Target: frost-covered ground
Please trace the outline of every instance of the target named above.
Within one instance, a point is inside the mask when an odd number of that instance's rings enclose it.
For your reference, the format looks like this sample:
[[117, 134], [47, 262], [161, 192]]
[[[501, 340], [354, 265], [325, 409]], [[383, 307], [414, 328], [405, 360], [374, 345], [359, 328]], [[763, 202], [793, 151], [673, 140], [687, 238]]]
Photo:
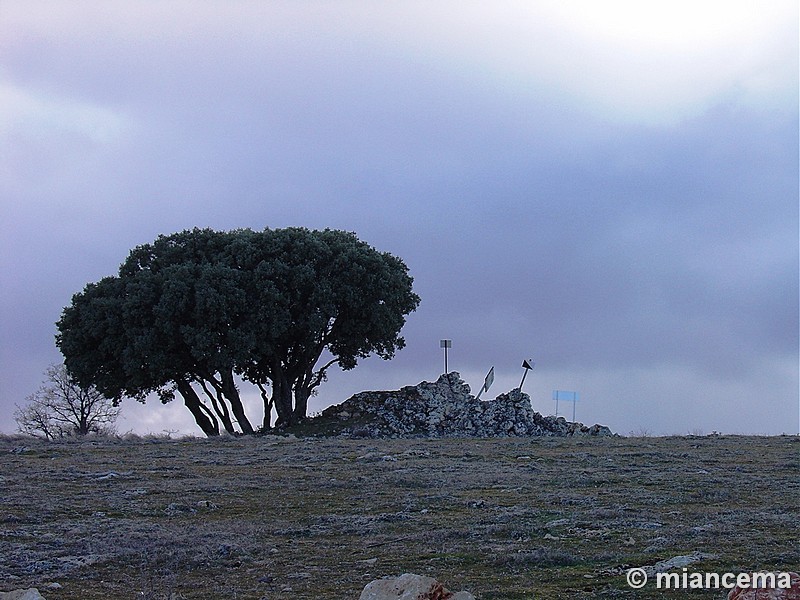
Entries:
[[47, 600], [109, 598], [357, 599], [365, 584], [375, 578], [409, 572], [435, 576], [452, 589], [469, 591], [481, 599], [565, 598], [725, 598], [725, 591], [630, 590], [624, 570], [690, 554], [703, 557], [688, 568], [692, 571], [741, 572], [796, 569], [800, 563], [800, 437], [553, 438], [347, 440], [266, 436], [257, 438], [185, 439], [103, 439], [49, 443], [21, 437], [0, 437], [0, 591], [37, 587]]

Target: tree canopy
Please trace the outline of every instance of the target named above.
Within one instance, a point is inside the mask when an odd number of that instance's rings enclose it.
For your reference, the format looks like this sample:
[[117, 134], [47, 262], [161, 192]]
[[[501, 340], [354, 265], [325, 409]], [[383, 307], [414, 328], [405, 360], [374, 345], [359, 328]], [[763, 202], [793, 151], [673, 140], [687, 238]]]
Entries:
[[58, 322], [57, 342], [70, 373], [80, 385], [92, 385], [117, 403], [127, 396], [141, 401], [154, 392], [166, 403], [179, 393], [201, 429], [209, 436], [224, 430], [249, 434], [257, 430], [246, 416], [236, 380], [248, 381], [259, 389], [264, 407], [263, 430], [270, 427], [273, 408], [277, 416], [275, 426], [290, 425], [305, 419], [310, 395], [326, 378], [328, 368], [337, 364], [346, 371], [355, 367], [359, 359], [374, 354], [389, 360], [405, 343], [400, 334], [407, 315], [419, 305], [407, 267], [399, 258], [371, 247], [348, 231], [291, 228], [221, 232], [199, 228], [157, 238], [154, 242], [133, 249], [116, 275], [90, 284], [74, 296]]

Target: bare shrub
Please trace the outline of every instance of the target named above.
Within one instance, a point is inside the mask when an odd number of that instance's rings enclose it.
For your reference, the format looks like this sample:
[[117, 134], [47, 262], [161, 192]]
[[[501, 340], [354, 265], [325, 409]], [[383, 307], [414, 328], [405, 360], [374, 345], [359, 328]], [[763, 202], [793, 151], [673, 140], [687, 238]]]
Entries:
[[85, 388], [80, 386], [71, 378], [64, 365], [50, 365], [45, 373], [46, 377], [43, 384], [37, 392], [27, 397], [28, 404], [24, 407], [17, 406], [14, 416], [20, 433], [51, 440], [61, 438], [91, 434], [110, 435], [115, 432], [114, 426], [119, 414], [120, 409], [93, 387]]

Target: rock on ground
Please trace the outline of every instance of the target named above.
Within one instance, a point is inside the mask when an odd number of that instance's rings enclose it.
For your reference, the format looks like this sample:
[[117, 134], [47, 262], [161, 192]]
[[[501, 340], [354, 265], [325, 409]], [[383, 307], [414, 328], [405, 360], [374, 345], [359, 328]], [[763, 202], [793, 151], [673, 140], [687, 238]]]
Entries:
[[24, 590], [16, 590], [9, 592], [0, 592], [0, 600], [45, 600], [39, 593], [37, 588], [32, 588]]
[[[794, 572], [789, 573], [791, 586], [790, 588], [776, 588], [772, 589], [762, 588], [758, 589], [754, 588], [741, 588], [737, 586], [728, 593], [727, 600], [800, 600], [800, 574]], [[778, 574], [776, 573], [776, 584], [780, 586], [780, 582], [777, 578]]]
[[407, 573], [395, 578], [386, 578], [372, 581], [365, 587], [360, 596], [359, 600], [475, 600], [474, 596], [467, 592], [460, 592], [454, 593], [444, 588], [443, 584], [430, 577]]
[[673, 569], [685, 567], [691, 564], [705, 560], [717, 558], [717, 555], [699, 552], [695, 552], [687, 555], [681, 555], [657, 562], [655, 565], [642, 567], [649, 577], [653, 577], [657, 573], [665, 573]]

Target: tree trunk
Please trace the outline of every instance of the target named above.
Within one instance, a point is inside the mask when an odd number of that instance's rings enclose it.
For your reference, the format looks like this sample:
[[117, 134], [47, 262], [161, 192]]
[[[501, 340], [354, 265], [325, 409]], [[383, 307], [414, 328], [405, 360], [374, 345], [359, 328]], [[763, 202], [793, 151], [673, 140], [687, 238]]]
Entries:
[[295, 406], [293, 412], [293, 419], [294, 423], [298, 423], [304, 420], [307, 415], [308, 399], [310, 395], [310, 391], [304, 387], [298, 387], [295, 391], [294, 395], [295, 397]]
[[270, 399], [263, 384], [259, 382], [255, 382], [260, 391], [260, 393], [263, 403], [264, 410], [262, 426], [262, 431], [265, 432], [271, 428], [271, 413], [274, 402], [274, 398]]
[[177, 388], [184, 400], [185, 405], [193, 415], [197, 424], [208, 437], [219, 436], [219, 430], [218, 422], [203, 404], [194, 390], [188, 382], [183, 380], [177, 380]]
[[[226, 431], [233, 436], [235, 432], [226, 403], [219, 385], [210, 374], [203, 377], [198, 377], [198, 382], [201, 386], [204, 392], [209, 399], [213, 408], [223, 425]], [[213, 395], [206, 384], [206, 382], [210, 383], [214, 390]]]
[[289, 426], [293, 425], [295, 421], [292, 408], [292, 394], [291, 387], [288, 382], [284, 382], [277, 387], [275, 394], [275, 405], [278, 416], [277, 415], [276, 426]]
[[226, 371], [221, 372], [223, 394], [227, 398], [231, 405], [231, 409], [244, 435], [252, 435], [254, 432], [253, 428], [246, 415], [241, 400], [240, 396], [235, 384], [232, 371], [227, 369]]
[[273, 399], [277, 414], [276, 427], [289, 426], [294, 424], [294, 418], [292, 408], [292, 386], [279, 364], [273, 370]]

